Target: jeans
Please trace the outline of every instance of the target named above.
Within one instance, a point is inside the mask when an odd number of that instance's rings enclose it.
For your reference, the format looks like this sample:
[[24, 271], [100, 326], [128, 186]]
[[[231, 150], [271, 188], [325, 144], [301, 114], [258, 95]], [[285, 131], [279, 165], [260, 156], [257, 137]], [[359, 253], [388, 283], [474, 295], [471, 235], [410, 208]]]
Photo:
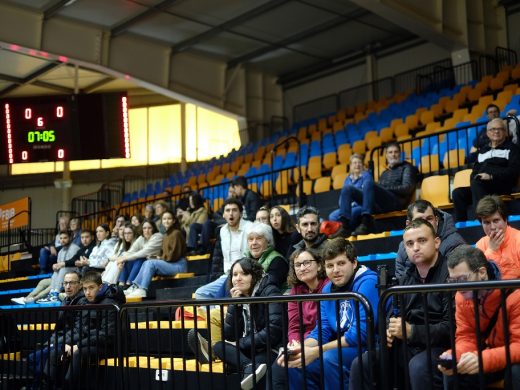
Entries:
[[199, 246], [198, 242], [199, 240], [199, 235], [202, 233], [203, 225], [199, 223], [192, 223], [189, 227], [189, 231], [187, 243], [187, 247], [193, 249], [197, 249]]
[[187, 268], [187, 263], [186, 259], [182, 258], [175, 262], [170, 262], [163, 260], [159, 259], [157, 260], [153, 259], [149, 259], [145, 261], [140, 269], [138, 274], [134, 280], [134, 284], [143, 289], [148, 289], [150, 283], [154, 275], [173, 276], [178, 273], [182, 272], [186, 272]]
[[201, 248], [206, 251], [210, 251], [211, 249], [211, 240], [215, 238], [216, 238], [216, 236], [215, 232], [218, 225], [215, 222], [208, 219], [202, 226], [201, 235]]
[[404, 207], [408, 199], [404, 199], [398, 196], [394, 193], [372, 182], [367, 182], [362, 189], [349, 185], [343, 187], [340, 196], [340, 218], [350, 220], [353, 218], [352, 209], [352, 202], [355, 202], [361, 205], [361, 215], [393, 211]]
[[200, 287], [195, 291], [195, 295], [196, 299], [201, 299], [222, 298], [230, 295], [228, 291], [227, 292], [226, 283], [228, 278], [228, 274], [223, 274], [217, 279], [207, 284]]
[[125, 262], [122, 270], [119, 276], [119, 281], [123, 283], [127, 283], [131, 284], [137, 276], [143, 263], [144, 263], [146, 259], [135, 259], [137, 260], [129, 261]]
[[49, 250], [44, 247], [40, 250], [39, 262], [40, 268], [40, 274], [52, 272], [52, 266], [57, 260], [57, 256], [51, 255], [51, 254], [50, 250]]
[[[289, 374], [289, 389], [299, 389], [303, 388], [304, 377], [303, 372], [305, 368], [307, 389], [322, 389], [320, 382], [321, 378], [323, 381], [323, 389], [328, 390], [348, 389], [352, 362], [356, 357], [358, 352], [356, 347], [346, 347], [341, 348], [342, 356], [342, 365], [340, 366], [339, 361], [338, 350], [334, 349], [323, 352], [322, 363], [323, 361], [323, 373], [320, 372], [320, 359], [317, 359], [303, 368], [291, 368], [288, 370]], [[343, 382], [340, 381], [340, 372], [343, 371]]]
[[[352, 206], [351, 207], [351, 217], [349, 220], [349, 226], [352, 230], [353, 229], [359, 225], [361, 221], [361, 217], [362, 207], [356, 204]], [[328, 219], [332, 221], [342, 222], [341, 221], [340, 215], [341, 211], [340, 209], [336, 209], [330, 213]]]

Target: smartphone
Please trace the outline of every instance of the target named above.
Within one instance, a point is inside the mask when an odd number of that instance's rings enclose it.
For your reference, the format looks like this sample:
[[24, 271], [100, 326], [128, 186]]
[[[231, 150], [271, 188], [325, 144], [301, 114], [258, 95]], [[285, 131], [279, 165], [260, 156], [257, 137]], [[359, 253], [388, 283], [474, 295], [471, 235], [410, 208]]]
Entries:
[[454, 363], [453, 365], [453, 361], [451, 358], [447, 359], [438, 358], [437, 360], [437, 364], [446, 369], [453, 369]]

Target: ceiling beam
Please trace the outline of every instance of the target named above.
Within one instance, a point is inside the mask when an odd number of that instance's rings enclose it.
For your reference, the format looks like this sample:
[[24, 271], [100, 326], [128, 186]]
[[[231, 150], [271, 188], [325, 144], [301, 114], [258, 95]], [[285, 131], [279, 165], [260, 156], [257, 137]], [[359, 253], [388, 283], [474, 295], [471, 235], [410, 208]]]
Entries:
[[179, 0], [165, 0], [160, 3], [152, 6], [151, 6], [146, 10], [115, 26], [111, 30], [111, 36], [116, 37], [124, 33], [133, 25], [157, 13], [162, 12], [166, 8], [167, 8]]
[[[334, 18], [326, 22], [308, 29], [277, 42], [274, 42], [267, 46], [257, 49], [238, 57], [234, 58], [228, 62], [228, 67], [232, 68], [242, 63], [247, 62], [253, 59], [279, 49], [283, 48], [291, 50], [288, 46], [326, 31], [367, 15], [370, 13], [367, 11], [362, 9], [358, 9], [350, 13]], [[324, 60], [329, 60], [327, 59], [321, 58]]]
[[47, 8], [43, 11], [43, 18], [45, 21], [48, 20], [58, 13], [60, 9], [67, 5], [67, 3], [71, 2], [71, 0], [59, 0]]
[[229, 30], [245, 22], [272, 10], [288, 2], [290, 0], [271, 0], [271, 1], [251, 10], [212, 28], [198, 35], [192, 37], [176, 44], [171, 47], [172, 53], [176, 53], [184, 51], [201, 42], [209, 39], [221, 33]]
[[84, 89], [84, 93], [90, 93], [101, 87], [106, 84], [115, 80], [113, 77], [106, 77], [92, 84], [85, 88]]

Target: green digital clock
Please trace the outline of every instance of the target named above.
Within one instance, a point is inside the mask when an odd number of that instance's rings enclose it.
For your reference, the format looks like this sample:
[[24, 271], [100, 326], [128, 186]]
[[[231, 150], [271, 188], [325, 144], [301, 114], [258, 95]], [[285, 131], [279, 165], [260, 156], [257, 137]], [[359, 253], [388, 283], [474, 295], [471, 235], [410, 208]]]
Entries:
[[28, 143], [43, 142], [47, 143], [51, 143], [55, 141], [56, 140], [55, 131], [53, 130], [36, 130], [32, 131], [27, 132], [27, 139]]

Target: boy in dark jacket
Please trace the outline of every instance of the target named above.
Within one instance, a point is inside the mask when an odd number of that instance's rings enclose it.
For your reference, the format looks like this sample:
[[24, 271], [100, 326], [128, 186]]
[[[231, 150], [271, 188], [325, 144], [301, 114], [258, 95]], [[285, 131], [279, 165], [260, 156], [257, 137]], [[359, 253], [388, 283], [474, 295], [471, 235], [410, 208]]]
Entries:
[[[50, 354], [48, 375], [53, 380], [57, 379], [58, 366], [66, 372], [64, 379], [66, 385], [77, 385], [82, 369], [91, 361], [96, 361], [114, 351], [117, 314], [116, 310], [106, 309], [95, 309], [89, 308], [84, 310], [76, 316], [74, 326], [65, 332], [60, 344], [64, 348], [59, 350], [52, 350]], [[81, 280], [84, 296], [77, 305], [121, 305], [126, 302], [124, 294], [120, 287], [103, 284], [100, 273], [93, 271], [88, 271]]]

